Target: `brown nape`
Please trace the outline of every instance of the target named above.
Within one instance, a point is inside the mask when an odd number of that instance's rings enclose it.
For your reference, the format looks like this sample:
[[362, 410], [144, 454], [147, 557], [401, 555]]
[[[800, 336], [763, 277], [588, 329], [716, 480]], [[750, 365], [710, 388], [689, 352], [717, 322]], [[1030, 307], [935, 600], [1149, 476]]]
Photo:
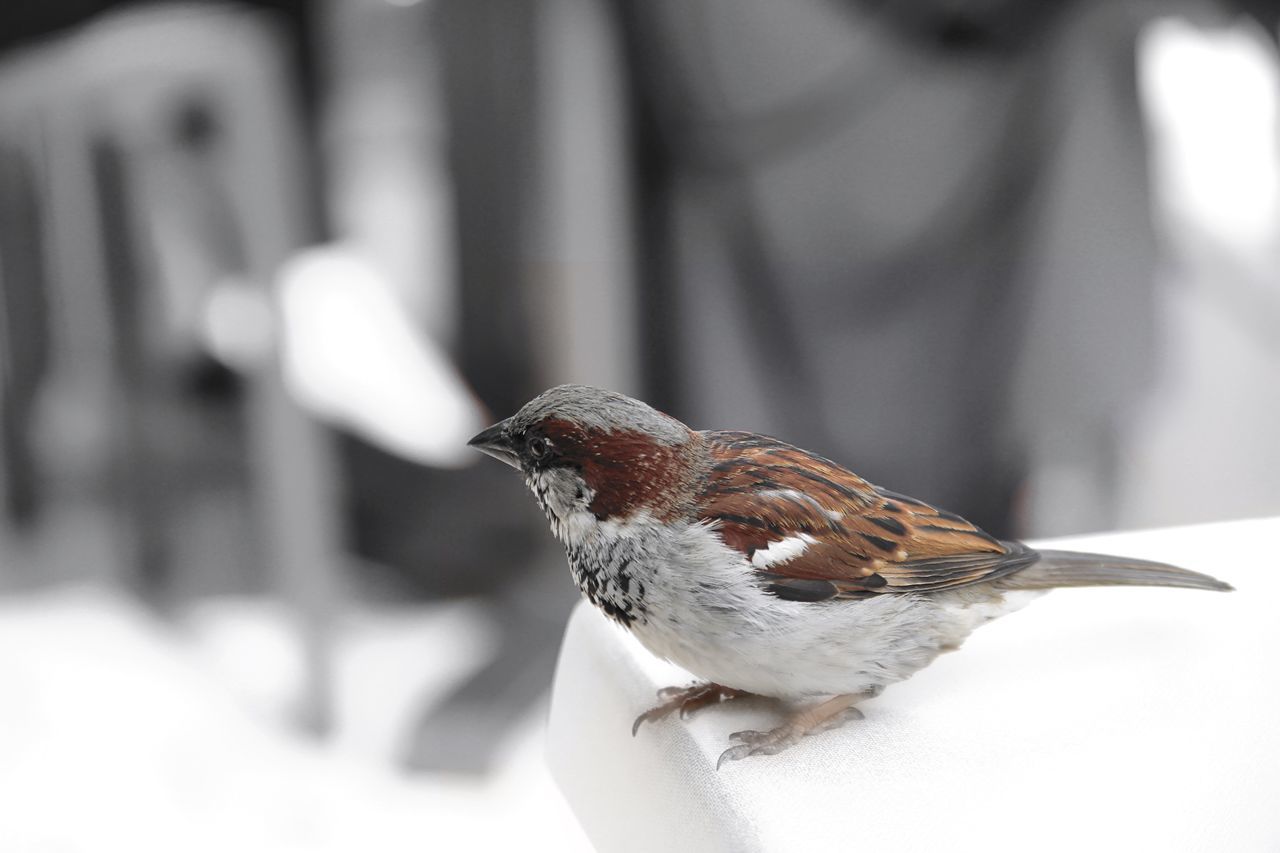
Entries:
[[579, 469], [587, 486], [595, 495], [588, 509], [600, 520], [626, 518], [639, 509], [646, 509], [658, 520], [671, 520], [689, 511], [687, 496], [695, 491], [684, 486], [699, 476], [704, 467], [698, 461], [702, 441], [692, 432], [687, 443], [675, 446], [659, 442], [641, 431], [607, 431], [585, 428], [566, 420], [548, 419], [542, 423], [543, 430], [565, 461]]

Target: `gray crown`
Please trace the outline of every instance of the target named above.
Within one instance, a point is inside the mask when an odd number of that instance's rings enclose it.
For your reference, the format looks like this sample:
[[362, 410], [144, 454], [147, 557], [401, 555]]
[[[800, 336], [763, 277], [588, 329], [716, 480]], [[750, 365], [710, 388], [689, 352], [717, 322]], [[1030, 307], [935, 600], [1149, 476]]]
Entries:
[[622, 394], [590, 386], [567, 384], [551, 388], [527, 403], [511, 420], [514, 430], [521, 430], [548, 417], [564, 418], [588, 428], [599, 429], [606, 432], [627, 431], [644, 431], [666, 445], [679, 445], [688, 440], [689, 430], [684, 424], [640, 401]]

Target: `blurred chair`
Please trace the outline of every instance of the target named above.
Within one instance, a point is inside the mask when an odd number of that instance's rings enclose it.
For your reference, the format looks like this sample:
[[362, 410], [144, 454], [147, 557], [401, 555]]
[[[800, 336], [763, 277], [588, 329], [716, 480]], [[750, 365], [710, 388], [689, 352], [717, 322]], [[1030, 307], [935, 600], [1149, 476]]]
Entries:
[[[35, 222], [46, 235], [40, 251], [48, 276], [21, 273], [39, 265], [12, 240], [1, 242], [7, 350], [24, 347], [32, 353], [6, 361], [5, 413], [6, 480], [10, 505], [23, 505], [24, 481], [40, 481], [23, 466], [48, 469], [113, 460], [109, 502], [124, 509], [119, 524], [129, 583], [163, 589], [169, 577], [163, 519], [171, 504], [169, 472], [164, 469], [164, 357], [172, 354], [173, 308], [200, 304], [202, 281], [184, 279], [164, 250], [177, 239], [208, 253], [206, 270], [248, 280], [266, 296], [279, 265], [312, 237], [303, 174], [306, 155], [281, 37], [267, 17], [221, 6], [169, 5], [134, 9], [102, 18], [74, 34], [30, 50], [0, 67], [0, 151], [4, 152], [3, 180], [34, 186]], [[333, 458], [326, 433], [288, 398], [275, 354], [265, 351], [245, 376], [248, 462], [262, 564], [299, 617], [311, 676], [298, 712], [305, 727], [319, 731], [328, 726], [328, 626], [335, 603], [340, 526], [334, 495]], [[25, 302], [24, 313], [35, 314], [42, 298], [49, 302], [48, 376], [41, 378], [41, 347], [14, 337], [12, 306]]]

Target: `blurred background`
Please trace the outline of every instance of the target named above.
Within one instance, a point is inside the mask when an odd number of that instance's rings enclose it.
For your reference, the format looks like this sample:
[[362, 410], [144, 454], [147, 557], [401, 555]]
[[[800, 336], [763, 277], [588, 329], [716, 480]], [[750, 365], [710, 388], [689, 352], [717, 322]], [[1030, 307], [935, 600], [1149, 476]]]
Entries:
[[250, 3], [48, 1], [0, 6], [0, 850], [220, 849], [481, 849], [550, 838], [569, 850], [587, 845], [543, 767], [540, 736], [560, 632], [576, 597], [560, 551], [517, 477], [465, 450], [465, 439], [553, 383], [584, 381], [638, 395], [695, 426], [768, 432], [846, 463], [868, 479], [947, 507], [1004, 536], [1036, 537], [1280, 514], [1280, 70], [1275, 42], [1280, 2], [1212, 0], [262, 0]]

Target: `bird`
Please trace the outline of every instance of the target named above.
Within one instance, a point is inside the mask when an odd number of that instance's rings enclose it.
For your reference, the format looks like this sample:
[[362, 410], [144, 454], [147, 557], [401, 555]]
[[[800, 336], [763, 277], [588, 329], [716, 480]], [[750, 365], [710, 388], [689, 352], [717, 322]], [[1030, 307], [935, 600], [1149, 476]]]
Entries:
[[1019, 541], [998, 539], [956, 514], [873, 484], [827, 458], [767, 436], [741, 431], [698, 431], [636, 399], [587, 385], [559, 385], [538, 395], [512, 416], [473, 436], [468, 445], [520, 471], [567, 553], [572, 578], [587, 601], [633, 634], [648, 651], [689, 671], [699, 682], [658, 691], [657, 704], [637, 716], [631, 732], [677, 712], [683, 717], [715, 704], [753, 695], [785, 702], [790, 713], [772, 730], [734, 732], [716, 764], [780, 752], [806, 737], [863, 717], [858, 705], [925, 667], [942, 653], [955, 650], [974, 629], [1058, 587], [1140, 585], [1230, 591], [1230, 585], [1207, 575], [1163, 563], [1098, 554], [1034, 549]]

